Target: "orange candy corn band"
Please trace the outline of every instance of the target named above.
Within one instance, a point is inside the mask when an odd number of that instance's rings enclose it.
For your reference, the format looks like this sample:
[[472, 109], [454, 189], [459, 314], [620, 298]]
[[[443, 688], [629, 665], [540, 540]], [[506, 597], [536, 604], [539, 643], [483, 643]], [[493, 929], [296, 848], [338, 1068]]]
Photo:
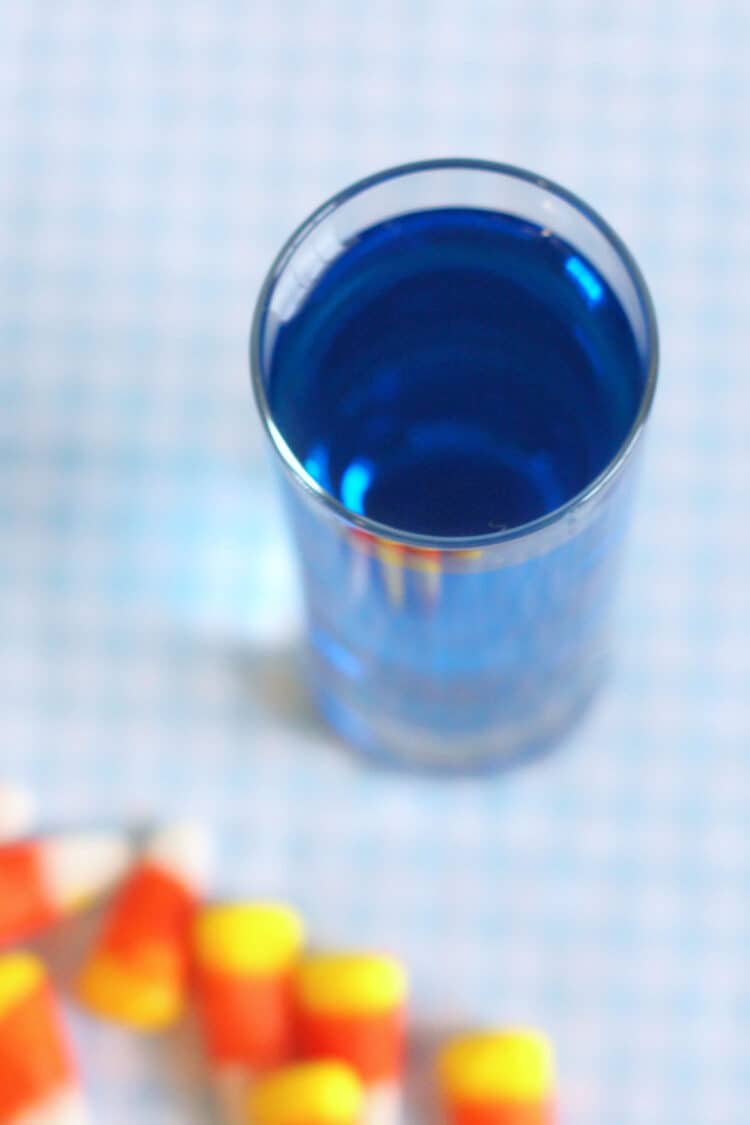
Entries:
[[555, 1121], [553, 1104], [549, 1103], [526, 1103], [514, 1101], [503, 1104], [489, 1105], [476, 1103], [472, 1104], [468, 1103], [451, 1106], [447, 1112], [446, 1119], [449, 1125], [551, 1125]]
[[367, 1085], [398, 1078], [403, 1071], [405, 1048], [404, 1014], [401, 1008], [394, 1011], [361, 1015], [328, 1015], [298, 1010], [296, 1018], [298, 1048], [304, 1058], [334, 1058], [347, 1062]]
[[187, 932], [196, 906], [195, 896], [183, 883], [161, 867], [144, 862], [136, 868], [119, 893], [101, 940], [100, 949], [115, 956], [149, 960], [144, 951], [144, 934], [154, 935], [152, 941], [161, 935], [170, 936], [176, 932]]
[[291, 1013], [290, 981], [284, 977], [260, 977], [240, 978], [199, 969], [196, 975], [197, 1002], [208, 1056], [216, 1064], [242, 1064], [254, 1071], [267, 1071], [289, 1061], [293, 1054], [294, 1040]]
[[40, 859], [40, 845], [38, 841], [21, 841], [0, 846], [0, 947], [22, 940], [56, 921], [60, 912], [52, 902], [45, 884]]
[[405, 973], [398, 962], [387, 956], [366, 953], [314, 954], [301, 961], [295, 980], [296, 1021], [299, 1047], [304, 1058], [338, 1058], [351, 1066], [366, 1084], [398, 1080], [403, 1068], [405, 1047], [405, 1003], [407, 987]]
[[30, 1111], [58, 1091], [62, 1091], [75, 1081], [75, 1070], [53, 994], [41, 964], [29, 955], [19, 954], [0, 958], [0, 1121], [9, 1122]]

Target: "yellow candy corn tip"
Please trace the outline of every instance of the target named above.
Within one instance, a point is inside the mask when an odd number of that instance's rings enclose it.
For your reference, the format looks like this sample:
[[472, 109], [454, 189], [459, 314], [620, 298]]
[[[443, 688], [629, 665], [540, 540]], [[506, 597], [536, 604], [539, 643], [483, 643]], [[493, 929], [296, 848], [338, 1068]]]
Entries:
[[97, 1015], [137, 1030], [146, 1031], [158, 1031], [173, 1025], [183, 1013], [184, 1001], [181, 989], [176, 987], [173, 980], [144, 977], [122, 965], [113, 956], [97, 955], [85, 967], [79, 979], [78, 993], [82, 1003]]
[[483, 1101], [498, 1099], [524, 1101], [544, 1100], [550, 1096], [554, 1083], [554, 1062], [552, 1049], [547, 1039], [538, 1032], [522, 1029], [510, 1029], [506, 1031], [481, 1033], [455, 1038], [443, 1048], [438, 1059], [438, 1071], [441, 1087], [448, 1096]]
[[249, 1119], [254, 1125], [292, 1125], [301, 1120], [319, 1125], [357, 1125], [363, 1106], [363, 1095], [360, 1083], [352, 1071], [343, 1064], [322, 1062], [290, 1066], [259, 1082], [251, 1094], [249, 1105], [250, 1112]]
[[26, 953], [13, 953], [0, 957], [0, 1018], [12, 1010], [46, 980], [46, 973], [42, 963], [38, 958]]
[[297, 989], [299, 1000], [303, 1006], [314, 1011], [336, 1013], [377, 1013], [399, 1006], [406, 999], [407, 981], [405, 971], [399, 963], [390, 957], [379, 955], [350, 953], [346, 954], [322, 954], [309, 956], [300, 963], [297, 976]]
[[195, 924], [194, 937], [195, 955], [200, 964], [230, 974], [271, 974], [288, 970], [297, 959], [304, 941], [304, 929], [300, 917], [290, 908], [272, 903], [239, 903], [206, 907], [200, 913]]

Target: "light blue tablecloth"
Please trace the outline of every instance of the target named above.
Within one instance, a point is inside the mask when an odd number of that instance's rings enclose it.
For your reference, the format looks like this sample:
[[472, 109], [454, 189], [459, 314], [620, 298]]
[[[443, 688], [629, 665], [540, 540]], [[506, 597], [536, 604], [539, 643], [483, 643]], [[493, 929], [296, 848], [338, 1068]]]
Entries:
[[[426, 1028], [491, 1019], [541, 1022], [559, 1044], [565, 1125], [746, 1125], [750, 1117], [750, 595], [748, 577], [750, 366], [750, 10], [743, 0], [603, 4], [598, 0], [368, 0], [112, 3], [4, 3], [0, 39], [0, 751], [3, 773], [35, 784], [47, 819], [67, 823], [198, 813], [216, 828], [219, 891], [289, 895], [305, 909], [317, 940], [390, 944], [405, 955], [415, 976], [414, 1018]], [[560, 180], [600, 208], [633, 247], [653, 287], [663, 333], [663, 373], [625, 586], [618, 676], [603, 702], [560, 754], [506, 778], [449, 784], [365, 771], [309, 714], [291, 668], [297, 613], [287, 552], [247, 383], [246, 338], [252, 302], [273, 250], [310, 208], [347, 181], [400, 160], [447, 154], [476, 155], [522, 164]], [[199, 1067], [187, 1047], [145, 1045], [71, 1014], [98, 1122], [110, 1125], [202, 1122]]]

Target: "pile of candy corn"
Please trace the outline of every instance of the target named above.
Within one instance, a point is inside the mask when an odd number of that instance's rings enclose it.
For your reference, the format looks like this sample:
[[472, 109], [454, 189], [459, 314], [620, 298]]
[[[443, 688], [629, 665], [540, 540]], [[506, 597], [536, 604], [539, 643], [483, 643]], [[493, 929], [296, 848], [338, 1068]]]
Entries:
[[[78, 1001], [95, 1014], [141, 1033], [158, 1032], [175, 1024], [190, 1005], [197, 1014], [216, 1096], [217, 1118], [224, 1125], [395, 1125], [403, 1120], [402, 1090], [405, 1062], [407, 980], [403, 967], [394, 958], [373, 952], [309, 952], [300, 916], [286, 905], [263, 902], [207, 903], [204, 898], [209, 868], [206, 835], [195, 825], [173, 825], [155, 833], [135, 858], [125, 837], [116, 833], [83, 833], [26, 838], [31, 804], [21, 792], [0, 784], [0, 950], [0, 1035], [0, 1125], [80, 1125], [88, 1120], [83, 1093], [54, 992], [40, 959], [28, 953], [8, 950], [119, 883], [78, 979]], [[454, 1037], [438, 1052], [435, 1077], [443, 1125], [551, 1125], [555, 1119], [553, 1065], [549, 1046], [540, 1034], [523, 1030], [499, 1030]]]

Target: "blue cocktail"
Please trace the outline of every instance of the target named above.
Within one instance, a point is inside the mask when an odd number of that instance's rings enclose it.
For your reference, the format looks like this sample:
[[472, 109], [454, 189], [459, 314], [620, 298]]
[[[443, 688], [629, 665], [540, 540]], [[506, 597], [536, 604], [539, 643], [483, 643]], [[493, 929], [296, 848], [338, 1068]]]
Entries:
[[364, 748], [402, 760], [455, 767], [499, 761], [554, 739], [590, 699], [606, 670], [608, 615], [635, 449], [652, 398], [656, 371], [656, 332], [650, 301], [634, 262], [607, 226], [574, 197], [536, 177], [481, 162], [447, 161], [393, 170], [354, 187], [317, 212], [290, 241], [273, 268], [259, 302], [253, 341], [253, 365], [258, 402], [283, 465], [285, 490], [300, 551], [309, 619], [309, 669], [314, 694], [336, 727]]

